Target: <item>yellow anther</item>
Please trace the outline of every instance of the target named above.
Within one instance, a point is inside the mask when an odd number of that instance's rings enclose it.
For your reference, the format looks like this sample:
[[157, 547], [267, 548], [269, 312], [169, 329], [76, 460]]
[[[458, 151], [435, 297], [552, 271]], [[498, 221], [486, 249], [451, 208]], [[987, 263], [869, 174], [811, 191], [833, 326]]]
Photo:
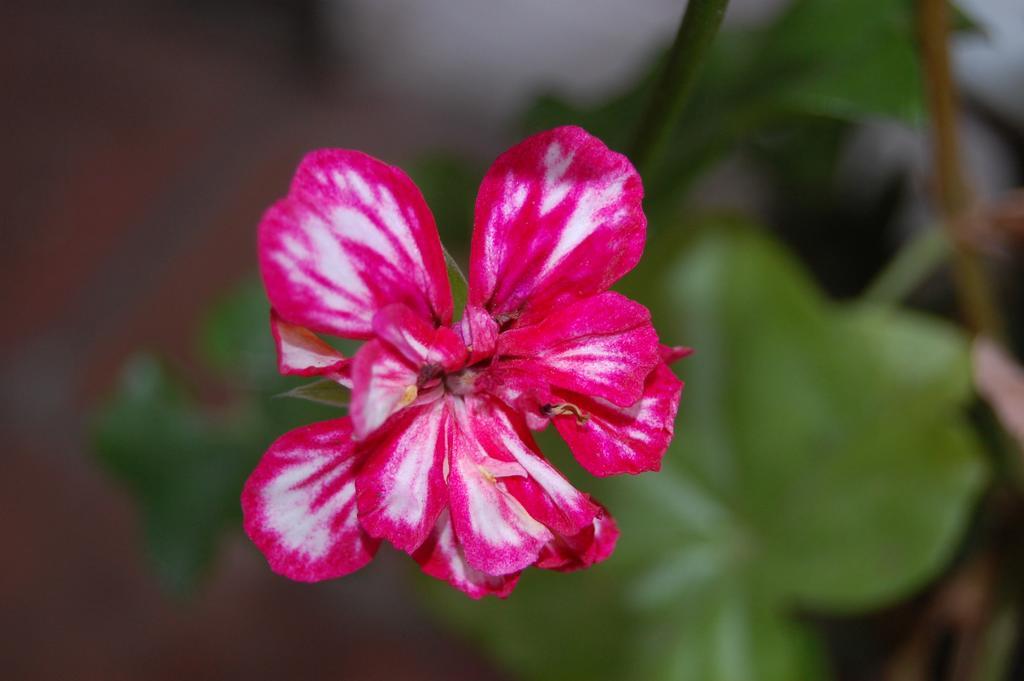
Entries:
[[571, 403], [560, 403], [547, 406], [546, 410], [549, 415], [566, 415], [570, 414], [575, 416], [578, 425], [583, 425], [589, 420], [589, 415], [587, 414], [576, 405]]
[[415, 385], [410, 385], [405, 388], [399, 404], [400, 407], [404, 407], [412, 403], [417, 398], [418, 390]]

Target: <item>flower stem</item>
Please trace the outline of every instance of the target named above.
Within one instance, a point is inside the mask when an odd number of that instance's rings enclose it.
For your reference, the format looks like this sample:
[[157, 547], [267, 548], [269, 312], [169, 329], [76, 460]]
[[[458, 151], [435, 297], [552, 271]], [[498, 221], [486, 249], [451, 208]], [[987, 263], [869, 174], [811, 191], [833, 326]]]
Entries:
[[712, 43], [724, 16], [729, 0], [689, 0], [682, 18], [674, 41], [669, 51], [666, 64], [656, 86], [649, 105], [637, 133], [630, 156], [643, 177], [649, 173], [661, 152], [694, 84], [698, 70]]
[[921, 55], [930, 111], [940, 210], [952, 242], [954, 275], [960, 306], [970, 331], [1000, 338], [1003, 333], [1003, 320], [993, 297], [990, 283], [981, 257], [963, 232], [972, 208], [972, 195], [961, 170], [959, 141], [957, 129], [957, 96], [951, 73], [948, 47], [949, 25], [947, 0], [918, 0], [918, 27], [921, 44]]
[[862, 295], [865, 301], [889, 305], [897, 304], [906, 297], [930, 274], [950, 256], [950, 241], [941, 228], [929, 227], [912, 236], [874, 279]]

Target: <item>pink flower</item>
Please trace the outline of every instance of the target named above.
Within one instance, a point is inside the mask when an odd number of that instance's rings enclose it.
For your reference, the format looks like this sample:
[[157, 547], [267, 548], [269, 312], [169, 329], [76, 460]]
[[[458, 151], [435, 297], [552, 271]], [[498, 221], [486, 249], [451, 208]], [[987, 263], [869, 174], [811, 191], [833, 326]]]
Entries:
[[[619, 531], [605, 509], [570, 484], [540, 453], [529, 431], [553, 423], [587, 471], [599, 476], [657, 470], [670, 440], [682, 384], [665, 365], [683, 351], [660, 346], [646, 307], [606, 289], [636, 265], [643, 249], [646, 228], [640, 178], [628, 160], [579, 128], [563, 127], [533, 136], [499, 157], [485, 177], [477, 199], [466, 311], [455, 324], [444, 255], [434, 221], [418, 189], [403, 172], [357, 151], [319, 149], [302, 160], [287, 197], [268, 210], [259, 230], [260, 266], [273, 311], [271, 319], [282, 374], [328, 376], [353, 390], [349, 416], [300, 428], [274, 442], [246, 484], [242, 496], [246, 531], [276, 571], [295, 580], [316, 581], [348, 574], [370, 561], [382, 539], [413, 556], [427, 574], [446, 580], [472, 597], [509, 594], [524, 567], [574, 571], [605, 559], [613, 550]], [[345, 358], [315, 334], [366, 340], [352, 358]]]

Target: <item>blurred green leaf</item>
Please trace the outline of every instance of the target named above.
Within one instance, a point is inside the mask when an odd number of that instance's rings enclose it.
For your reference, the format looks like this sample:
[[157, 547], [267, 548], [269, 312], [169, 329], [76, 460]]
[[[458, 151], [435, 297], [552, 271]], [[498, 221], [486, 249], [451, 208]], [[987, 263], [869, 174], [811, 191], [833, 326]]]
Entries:
[[625, 633], [631, 630], [633, 625], [626, 612], [617, 607], [615, 597], [620, 582], [599, 567], [579, 579], [571, 576], [572, 585], [566, 585], [566, 575], [532, 572], [525, 573], [512, 597], [505, 601], [490, 599], [471, 601], [444, 584], [423, 582], [430, 602], [467, 636], [486, 649], [522, 678], [559, 680], [627, 678], [623, 641]]
[[689, 434], [684, 430], [672, 471], [705, 489], [731, 511], [732, 534], [742, 537], [743, 562], [758, 566], [755, 581], [803, 606], [833, 610], [857, 610], [877, 606], [912, 590], [941, 569], [955, 545], [985, 476], [977, 441], [962, 411], [970, 396], [967, 340], [952, 326], [903, 311], [830, 306], [796, 266], [763, 236], [741, 229], [709, 237], [670, 274], [670, 304], [678, 314], [678, 329], [701, 355], [684, 368], [691, 397]]
[[443, 241], [447, 247], [459, 254], [468, 245], [472, 227], [475, 196], [484, 174], [484, 168], [460, 156], [446, 152], [432, 152], [415, 160], [409, 173], [422, 192], [433, 214]]
[[456, 261], [446, 249], [444, 249], [444, 254], [449, 282], [451, 289], [453, 300], [453, 319], [458, 320], [461, 318], [468, 296], [468, 283], [465, 276]]
[[[678, 202], [681, 195], [710, 165], [758, 134], [794, 127], [822, 116], [849, 124], [871, 116], [890, 117], [917, 124], [923, 117], [923, 98], [916, 54], [911, 0], [796, 0], [773, 22], [764, 28], [725, 30], [718, 36], [689, 103], [678, 123], [658, 173], [644, 178], [648, 202]], [[569, 123], [583, 126], [617, 150], [628, 148], [662, 65], [660, 58], [628, 90], [595, 106], [579, 107], [550, 94], [538, 100], [526, 113], [523, 123], [531, 131]], [[791, 137], [790, 158], [803, 152], [800, 138]]]
[[597, 490], [623, 529], [618, 549], [609, 562], [572, 576], [527, 573], [509, 602], [473, 604], [438, 590], [433, 599], [441, 611], [524, 678], [549, 680], [633, 678], [714, 681], [780, 681], [827, 678], [824, 654], [812, 631], [792, 615], [799, 609], [851, 613], [877, 607], [914, 592], [945, 567], [955, 549], [986, 476], [978, 443], [963, 411], [970, 397], [967, 348], [963, 334], [947, 323], [908, 312], [827, 302], [804, 272], [769, 239], [737, 224], [717, 224], [714, 232], [700, 238], [686, 256], [665, 269], [656, 311], [670, 340], [694, 346], [698, 352], [678, 369], [687, 384], [676, 436], [661, 473], [583, 483], [583, 489]]
[[784, 615], [774, 604], [750, 592], [749, 585], [723, 577], [686, 600], [674, 605], [676, 611], [668, 613], [648, 628], [647, 637], [635, 651], [636, 677], [656, 681], [759, 681], [790, 679], [812, 680], [828, 678], [820, 644], [808, 630]]
[[183, 389], [153, 357], [140, 355], [124, 366], [118, 395], [97, 414], [94, 433], [96, 449], [104, 464], [137, 495], [145, 521], [147, 542], [163, 583], [174, 592], [185, 592], [195, 581], [214, 554], [221, 532], [239, 520], [238, 497], [242, 482], [261, 453], [257, 446], [246, 448], [241, 434], [253, 425], [242, 411], [212, 416], [193, 410]]
[[987, 37], [985, 29], [976, 19], [971, 13], [967, 12], [960, 6], [962, 3], [955, 1], [950, 1], [950, 8], [951, 12], [950, 19], [950, 25], [952, 30], [959, 32], [970, 34], [979, 34]]
[[915, 48], [914, 3], [910, 0], [802, 0], [794, 3], [762, 37], [758, 59], [767, 72], [776, 76], [772, 105], [799, 113], [853, 120], [863, 116], [882, 115], [918, 123], [924, 118], [920, 76]]
[[[276, 352], [270, 328], [269, 305], [261, 283], [254, 277], [244, 281], [212, 304], [202, 324], [199, 340], [199, 348], [203, 357], [213, 369], [235, 384], [255, 394], [274, 395], [294, 385], [296, 379], [283, 377], [278, 373]], [[358, 341], [328, 337], [321, 338], [347, 356], [352, 356], [359, 345]]]
[[349, 407], [350, 397], [350, 391], [335, 380], [325, 378], [300, 385], [278, 395], [278, 397], [296, 398], [330, 406], [345, 408]]
[[454, 319], [458, 320], [461, 316], [467, 299], [468, 286], [466, 278], [456, 259], [451, 253], [467, 253], [471, 234], [476, 191], [484, 175], [484, 170], [473, 163], [453, 154], [436, 152], [422, 156], [414, 162], [411, 174], [423, 193], [437, 223], [442, 239], [448, 276], [454, 303]]
[[200, 346], [204, 357], [213, 368], [237, 380], [241, 380], [251, 385], [262, 385], [278, 381], [275, 349], [270, 329], [269, 307], [261, 285], [256, 279], [240, 285], [233, 293], [214, 302], [206, 316], [200, 335]]
[[265, 299], [259, 285], [247, 284], [217, 303], [203, 330], [200, 344], [209, 361], [221, 372], [231, 398], [225, 406], [215, 407], [198, 402], [163, 364], [150, 355], [139, 355], [125, 365], [115, 394], [93, 415], [93, 447], [104, 466], [127, 487], [135, 498], [144, 519], [147, 543], [159, 577], [168, 589], [183, 595], [193, 588], [209, 566], [224, 533], [237, 530], [241, 520], [239, 497], [242, 484], [272, 440], [298, 425], [338, 416], [339, 410], [302, 400], [279, 400], [272, 397], [295, 384], [295, 379], [278, 376]]

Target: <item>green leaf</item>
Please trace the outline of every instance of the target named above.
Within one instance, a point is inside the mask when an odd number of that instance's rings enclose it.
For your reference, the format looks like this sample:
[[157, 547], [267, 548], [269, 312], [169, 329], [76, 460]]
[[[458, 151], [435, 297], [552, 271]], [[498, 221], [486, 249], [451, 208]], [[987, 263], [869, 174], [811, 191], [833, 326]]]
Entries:
[[200, 345], [204, 357], [214, 369], [250, 384], [264, 385], [278, 381], [276, 357], [273, 339], [269, 331], [270, 318], [269, 307], [262, 286], [257, 279], [246, 281], [235, 289], [232, 294], [215, 301], [207, 314], [200, 338]]
[[792, 615], [797, 611], [858, 612], [888, 604], [921, 588], [948, 564], [987, 476], [979, 445], [964, 413], [970, 395], [966, 339], [953, 325], [921, 315], [860, 305], [837, 305], [825, 299], [802, 269], [766, 237], [735, 223], [721, 223], [664, 272], [656, 311], [668, 340], [695, 346], [696, 354], [678, 367], [686, 384], [676, 436], [660, 473], [581, 483], [605, 502], [623, 530], [616, 552], [608, 562], [574, 576], [527, 573], [508, 603], [467, 603], [461, 596], [438, 590], [431, 602], [521, 678], [546, 680], [631, 678], [715, 681], [784, 681], [828, 678], [824, 651], [811, 629]]
[[826, 667], [819, 641], [801, 625], [787, 617], [772, 603], [749, 591], [749, 586], [726, 577], [716, 581], [684, 602], [675, 603], [674, 610], [657, 621], [658, 625], [649, 628], [647, 636], [635, 650], [637, 677], [657, 681], [761, 681], [789, 679], [827, 679]]
[[[202, 356], [216, 372], [251, 391], [266, 396], [274, 395], [293, 385], [292, 380], [278, 374], [276, 350], [270, 328], [270, 308], [261, 283], [255, 278], [245, 280], [212, 304], [203, 321], [199, 341]], [[352, 356], [360, 345], [358, 341], [323, 336], [323, 340], [347, 356]]]
[[914, 47], [913, 3], [905, 0], [804, 0], [795, 3], [767, 33], [762, 57], [784, 78], [775, 94], [777, 106], [790, 107], [797, 112], [851, 119], [872, 115], [885, 115], [919, 124], [924, 116], [918, 60]]
[[972, 391], [972, 372], [967, 338], [961, 329], [934, 317], [885, 305], [872, 305], [864, 303], [847, 307], [841, 323], [853, 344], [861, 340], [873, 344], [878, 353], [879, 364], [887, 373], [885, 380], [899, 383], [903, 391], [931, 395], [930, 400], [950, 404], [961, 404]]
[[446, 263], [447, 272], [453, 299], [453, 320], [460, 320], [468, 298], [468, 284], [466, 278], [461, 269], [455, 260], [445, 248], [444, 255]]
[[490, 599], [471, 601], [446, 585], [423, 579], [422, 584], [429, 603], [453, 625], [504, 664], [519, 678], [552, 681], [615, 679], [632, 678], [628, 671], [630, 639], [627, 632], [634, 631], [636, 622], [618, 598], [623, 583], [605, 564], [574, 575], [527, 571], [522, 577], [513, 595], [506, 601]]
[[[923, 116], [923, 92], [916, 53], [912, 0], [796, 0], [773, 22], [764, 28], [724, 30], [717, 38], [691, 98], [677, 124], [661, 166], [644, 179], [648, 212], [661, 210], [659, 202], [678, 203], [684, 192], [709, 166], [762, 134], [802, 127], [822, 117], [848, 124], [879, 115], [918, 124]], [[571, 123], [584, 127], [618, 150], [628, 149], [664, 60], [658, 59], [625, 91], [593, 106], [576, 106], [550, 94], [538, 99], [523, 120], [530, 131]], [[784, 156], [790, 160], [807, 152], [801, 137], [792, 136]]]
[[965, 12], [958, 2], [950, 2], [950, 26], [952, 30], [963, 33], [979, 35], [982, 37], [988, 37], [985, 29], [970, 12]]
[[442, 239], [448, 275], [454, 303], [454, 320], [460, 319], [466, 303], [468, 287], [466, 277], [448, 248], [457, 253], [467, 253], [471, 232], [476, 191], [485, 171], [475, 164], [455, 155], [442, 152], [435, 152], [420, 157], [413, 165], [411, 174], [423, 193], [437, 223]]
[[325, 378], [301, 385], [279, 394], [278, 397], [296, 398], [330, 406], [348, 408], [350, 401], [351, 391], [334, 380]]
[[422, 193], [435, 219], [443, 242], [454, 251], [461, 252], [469, 242], [473, 219], [476, 192], [486, 169], [475, 162], [445, 151], [435, 151], [421, 156], [415, 160], [409, 173]]
[[191, 410], [185, 391], [153, 357], [142, 355], [131, 360], [123, 369], [119, 394], [96, 414], [94, 424], [94, 446], [101, 460], [111, 472], [134, 492], [144, 516], [147, 543], [164, 586], [177, 593], [184, 593], [195, 583], [213, 556], [222, 533], [240, 521], [238, 499], [242, 482], [260, 456], [259, 444], [248, 448], [243, 433], [252, 426], [247, 414], [237, 411], [212, 416]]
[[201, 336], [205, 356], [223, 375], [228, 404], [215, 407], [198, 402], [168, 368], [149, 355], [139, 355], [125, 365], [116, 393], [94, 413], [92, 433], [94, 450], [102, 465], [132, 493], [143, 517], [148, 548], [159, 577], [168, 590], [184, 595], [190, 591], [209, 569], [223, 535], [239, 530], [241, 519], [239, 499], [241, 486], [273, 439], [302, 424], [338, 416], [337, 406], [326, 407], [306, 400], [279, 400], [272, 398], [288, 386], [292, 379], [277, 376], [273, 345], [268, 326], [268, 308], [258, 284], [247, 284], [215, 305]]
[[686, 374], [692, 402], [689, 439], [681, 439], [677, 473], [721, 500], [734, 519], [731, 533], [744, 538], [745, 561], [758, 566], [757, 582], [803, 605], [832, 610], [857, 610], [877, 606], [909, 592], [942, 568], [954, 547], [985, 476], [977, 441], [962, 411], [969, 398], [967, 341], [950, 325], [906, 313], [832, 306], [822, 299], [798, 268], [768, 240], [745, 230], [709, 238], [671, 274], [672, 303], [679, 314], [679, 330], [701, 355]]

